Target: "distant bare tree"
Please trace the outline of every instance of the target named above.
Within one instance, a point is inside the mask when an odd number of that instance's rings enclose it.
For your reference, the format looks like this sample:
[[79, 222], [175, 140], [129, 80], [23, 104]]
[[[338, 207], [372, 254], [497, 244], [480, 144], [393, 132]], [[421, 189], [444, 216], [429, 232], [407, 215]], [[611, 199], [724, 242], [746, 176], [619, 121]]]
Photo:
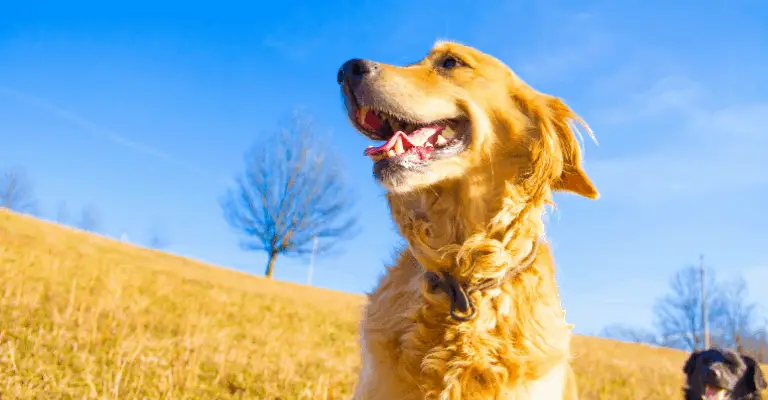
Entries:
[[25, 169], [21, 167], [13, 167], [3, 172], [0, 176], [0, 208], [4, 208], [21, 213], [33, 214], [37, 212], [37, 203], [31, 183]]
[[652, 345], [663, 345], [662, 341], [651, 331], [645, 329], [619, 324], [613, 324], [604, 328], [599, 336], [626, 342], [647, 344]]
[[156, 225], [151, 228], [148, 242], [148, 246], [153, 249], [163, 249], [169, 245], [169, 241], [166, 234], [161, 230], [159, 226]]
[[221, 200], [221, 206], [226, 220], [230, 226], [240, 234], [242, 247], [247, 250], [267, 252], [268, 258], [265, 275], [271, 278], [277, 255], [306, 255], [312, 252], [314, 238], [318, 239], [317, 255], [329, 252], [339, 241], [352, 238], [356, 233], [356, 219], [353, 213], [353, 197], [346, 186], [338, 159], [329, 152], [330, 146], [326, 146], [313, 136], [311, 123], [303, 115], [295, 113], [289, 127], [268, 140], [261, 140], [245, 154], [245, 171], [236, 177], [236, 186], [228, 191]]
[[[671, 346], [682, 348], [688, 351], [703, 347], [702, 326], [700, 272], [697, 267], [687, 267], [678, 271], [670, 281], [670, 292], [656, 302], [654, 309], [655, 313], [655, 323], [661, 337], [669, 338]], [[717, 298], [718, 288], [715, 283], [714, 274], [710, 271], [706, 276], [706, 285], [708, 292], [708, 309], [712, 309], [713, 299]]]
[[69, 221], [70, 217], [66, 202], [62, 201], [58, 204], [56, 214], [56, 221], [60, 224], [67, 224]]
[[100, 222], [99, 215], [98, 211], [95, 206], [91, 205], [87, 205], [82, 209], [79, 221], [77, 225], [79, 228], [86, 231], [95, 232], [100, 228]]
[[748, 291], [747, 282], [740, 276], [721, 283], [718, 295], [713, 299], [713, 303], [711, 319], [714, 330], [718, 335], [719, 345], [734, 347], [742, 346], [742, 340], [752, 336], [757, 318], [757, 305], [748, 300]]
[[763, 363], [768, 362], [768, 332], [765, 327], [754, 330], [749, 336], [744, 336], [740, 337], [738, 348], [745, 354], [751, 355], [756, 359]]
[[[657, 301], [654, 307], [656, 331], [648, 331], [619, 324], [609, 325], [601, 332], [601, 336], [624, 341], [652, 344], [689, 350], [701, 348], [703, 343], [702, 330], [700, 271], [698, 267], [689, 267], [677, 271], [670, 281], [670, 292]], [[748, 300], [748, 284], [741, 276], [727, 281], [716, 281], [714, 271], [708, 270], [706, 282], [711, 346], [718, 347], [736, 348], [759, 359], [768, 361], [768, 322], [762, 316], [757, 304]]]

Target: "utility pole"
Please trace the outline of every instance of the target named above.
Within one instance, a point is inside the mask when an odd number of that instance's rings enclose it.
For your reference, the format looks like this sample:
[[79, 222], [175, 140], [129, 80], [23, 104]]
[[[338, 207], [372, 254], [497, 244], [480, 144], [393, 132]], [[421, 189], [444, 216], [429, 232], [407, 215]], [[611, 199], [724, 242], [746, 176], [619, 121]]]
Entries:
[[313, 247], [307, 274], [307, 285], [311, 287], [311, 281], [314, 263], [315, 258], [315, 254], [317, 249], [318, 240], [316, 236], [312, 238], [313, 242]]
[[701, 304], [702, 316], [703, 334], [704, 350], [710, 349], [710, 341], [708, 324], [707, 301], [707, 294], [705, 284], [705, 275], [704, 256], [703, 253], [700, 257], [700, 264], [701, 286]]

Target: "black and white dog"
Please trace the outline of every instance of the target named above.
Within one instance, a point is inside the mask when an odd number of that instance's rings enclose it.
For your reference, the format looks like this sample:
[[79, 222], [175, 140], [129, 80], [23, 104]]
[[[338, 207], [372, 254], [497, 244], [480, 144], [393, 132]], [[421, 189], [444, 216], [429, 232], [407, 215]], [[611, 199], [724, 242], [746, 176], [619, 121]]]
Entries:
[[705, 351], [694, 351], [686, 362], [683, 369], [687, 379], [687, 386], [684, 390], [686, 400], [756, 400], [761, 399], [760, 393], [767, 385], [759, 365], [753, 358], [731, 350], [713, 348]]

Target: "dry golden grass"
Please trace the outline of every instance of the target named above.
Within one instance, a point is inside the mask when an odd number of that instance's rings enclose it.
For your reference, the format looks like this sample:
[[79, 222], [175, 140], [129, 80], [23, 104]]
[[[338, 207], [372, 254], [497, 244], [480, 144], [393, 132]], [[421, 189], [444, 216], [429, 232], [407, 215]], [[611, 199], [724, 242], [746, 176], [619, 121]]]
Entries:
[[[0, 210], [0, 399], [70, 398], [173, 399], [346, 399], [353, 389], [359, 362], [357, 331], [363, 297], [267, 280], [119, 242]], [[581, 394], [586, 399], [679, 399], [685, 353], [587, 337], [576, 337], [574, 347]]]

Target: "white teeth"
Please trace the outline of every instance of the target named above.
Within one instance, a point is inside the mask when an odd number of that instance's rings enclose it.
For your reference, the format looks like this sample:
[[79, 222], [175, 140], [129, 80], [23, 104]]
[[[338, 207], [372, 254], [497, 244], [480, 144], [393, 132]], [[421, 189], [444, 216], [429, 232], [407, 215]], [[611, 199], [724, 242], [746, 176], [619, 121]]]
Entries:
[[437, 145], [444, 145], [448, 143], [448, 141], [443, 136], [439, 134], [437, 137], [436, 142]]
[[442, 130], [441, 134], [444, 135], [445, 138], [449, 139], [453, 138], [456, 134], [456, 132], [450, 127], [446, 127]]
[[394, 145], [394, 150], [396, 154], [401, 154], [405, 151], [404, 150], [401, 137], [398, 137]]
[[424, 145], [424, 147], [434, 147], [432, 143], [426, 142]]
[[389, 150], [387, 153], [388, 158], [389, 157], [393, 157], [397, 155], [396, 154], [394, 150]]
[[365, 126], [366, 125], [365, 121], [368, 111], [369, 113], [369, 108], [365, 107], [360, 107], [358, 116], [359, 120], [358, 121], [361, 126]]

